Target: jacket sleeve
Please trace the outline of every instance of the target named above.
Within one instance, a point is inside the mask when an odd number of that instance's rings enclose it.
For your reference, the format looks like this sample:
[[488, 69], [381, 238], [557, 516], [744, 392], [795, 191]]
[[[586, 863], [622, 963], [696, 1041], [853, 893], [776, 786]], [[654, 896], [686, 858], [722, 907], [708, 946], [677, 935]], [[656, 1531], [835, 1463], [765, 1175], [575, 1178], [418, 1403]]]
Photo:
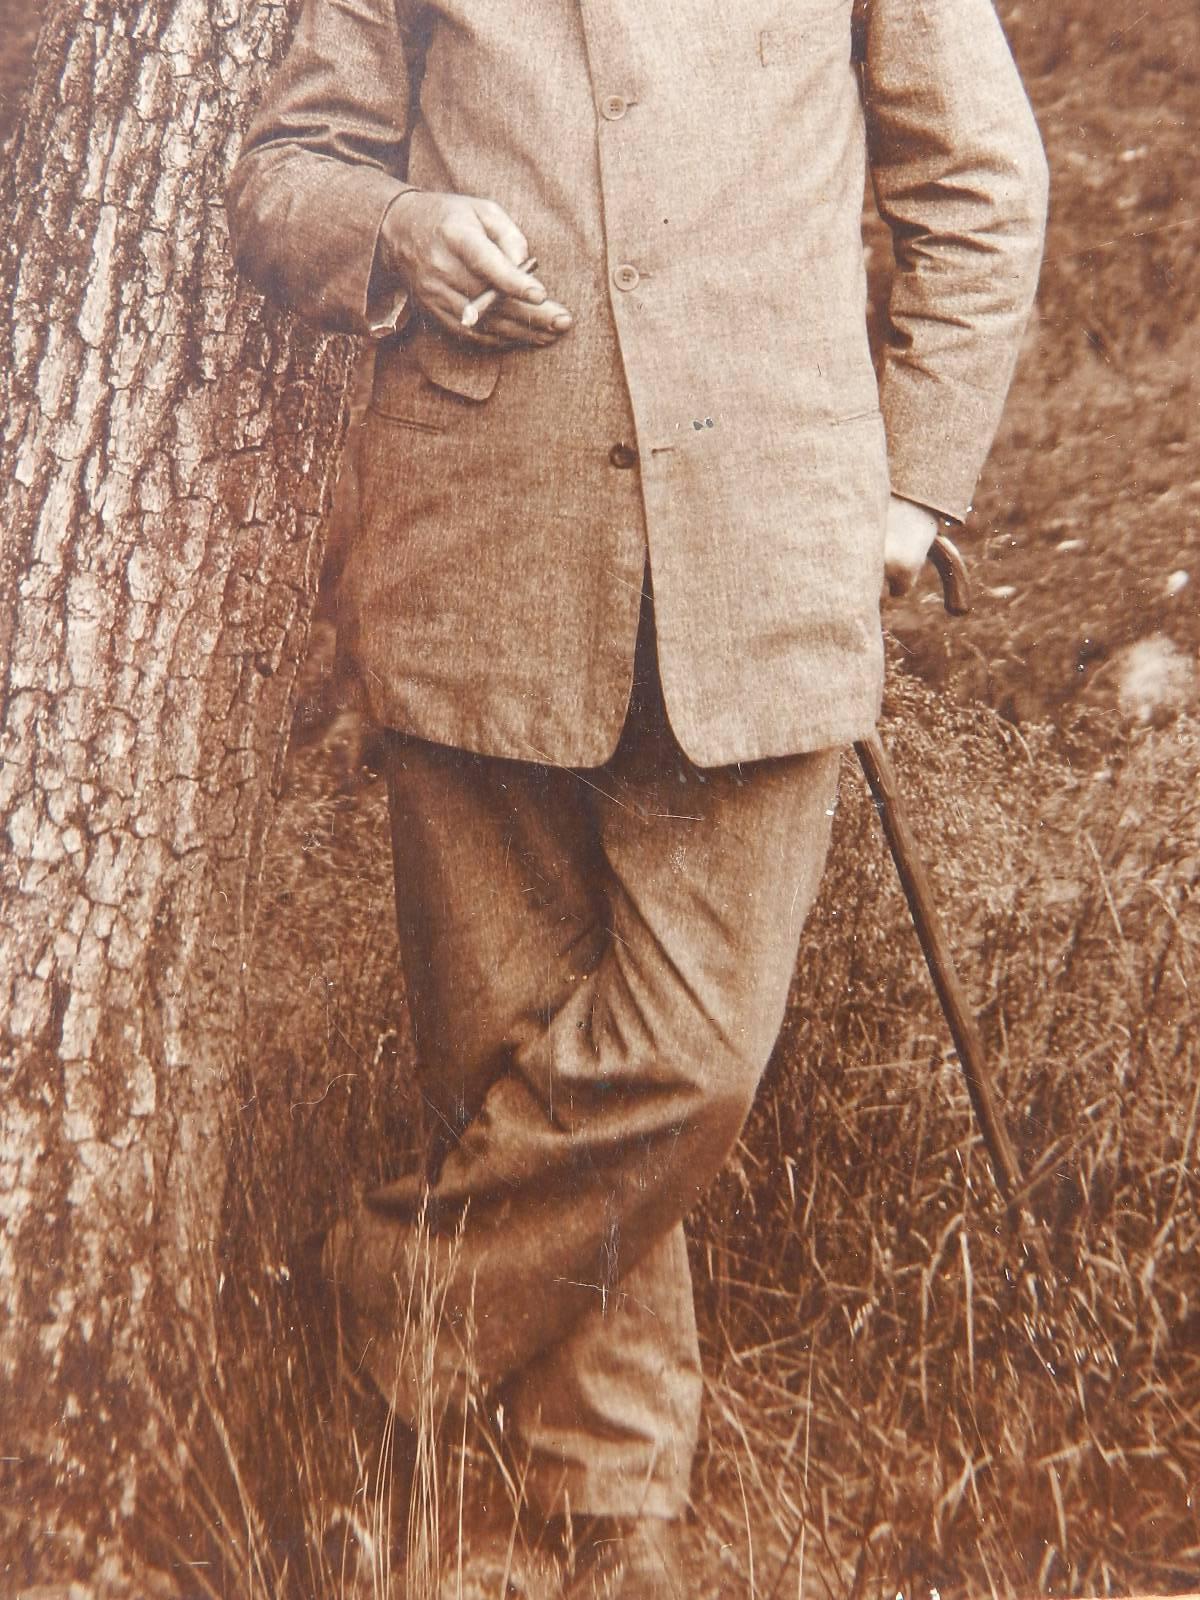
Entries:
[[264, 292], [324, 329], [364, 334], [387, 331], [403, 307], [405, 297], [395, 284], [380, 284], [374, 270], [377, 241], [385, 213], [393, 201], [411, 187], [401, 179], [411, 95], [410, 79], [416, 54], [413, 26], [400, 17], [398, 0], [305, 0], [292, 42], [248, 130], [230, 181], [227, 205], [236, 263]]
[[870, 164], [877, 205], [892, 234], [896, 263], [880, 388], [893, 491], [958, 520], [966, 516], [977, 479], [995, 434], [1036, 288], [1046, 219], [1047, 173], [1042, 141], [991, 0], [866, 0], [862, 66]]

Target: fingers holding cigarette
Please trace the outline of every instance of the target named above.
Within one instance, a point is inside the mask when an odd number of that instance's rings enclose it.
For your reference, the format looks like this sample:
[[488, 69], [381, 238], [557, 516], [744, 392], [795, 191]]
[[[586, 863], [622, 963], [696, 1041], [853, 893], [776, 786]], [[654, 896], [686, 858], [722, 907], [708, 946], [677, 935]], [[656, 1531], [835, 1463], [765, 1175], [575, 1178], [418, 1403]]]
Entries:
[[[573, 320], [567, 308], [549, 298], [536, 306], [504, 296], [494, 287], [475, 296], [463, 306], [459, 324], [479, 342], [500, 345], [520, 344], [549, 345], [570, 328]], [[537, 267], [536, 258], [527, 258], [521, 270], [531, 272]]]
[[[468, 301], [462, 311], [460, 320], [462, 328], [473, 329], [491, 311], [501, 297], [502, 290], [492, 286]], [[529, 256], [520, 264], [519, 272], [532, 275], [538, 265], [536, 257]]]
[[549, 299], [545, 286], [532, 274], [534, 265], [523, 233], [498, 203], [472, 197], [411, 190], [399, 195], [386, 213], [381, 229], [383, 264], [405, 282], [414, 298], [435, 321], [467, 341], [487, 346], [552, 344], [572, 323], [568, 308]]

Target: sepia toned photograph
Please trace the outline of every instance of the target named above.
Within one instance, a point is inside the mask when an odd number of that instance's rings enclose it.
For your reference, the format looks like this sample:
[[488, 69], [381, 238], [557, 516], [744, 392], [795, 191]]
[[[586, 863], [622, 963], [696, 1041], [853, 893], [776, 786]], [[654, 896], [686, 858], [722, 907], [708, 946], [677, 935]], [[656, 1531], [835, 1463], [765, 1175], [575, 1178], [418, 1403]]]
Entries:
[[227, 0], [0, 0], [0, 1600], [1035, 1600], [1200, 1595], [1200, 9], [1187, 0]]

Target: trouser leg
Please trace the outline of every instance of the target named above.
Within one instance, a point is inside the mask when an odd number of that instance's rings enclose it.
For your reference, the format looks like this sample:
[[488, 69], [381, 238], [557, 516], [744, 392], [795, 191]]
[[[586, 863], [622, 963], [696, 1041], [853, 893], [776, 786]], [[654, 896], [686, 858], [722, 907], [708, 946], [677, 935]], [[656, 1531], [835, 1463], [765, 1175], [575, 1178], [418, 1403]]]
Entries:
[[[665, 1077], [680, 1118], [711, 1116], [721, 1145], [716, 1159], [677, 1169], [681, 1215], [700, 1197], [738, 1132], [781, 1023], [801, 928], [815, 894], [826, 854], [839, 757], [834, 752], [706, 772], [695, 769], [677, 748], [660, 704], [654, 697], [604, 779], [605, 795], [597, 804], [612, 936], [608, 970], [601, 968], [590, 997], [589, 1025], [612, 1079], [621, 1065], [629, 1074], [629, 1094], [661, 1092]], [[620, 1205], [612, 1203], [607, 1290], [562, 1340], [524, 1367], [514, 1381], [514, 1416], [532, 1455], [531, 1493], [542, 1505], [623, 1514], [677, 1515], [684, 1507], [699, 1415], [701, 1381], [686, 1246], [678, 1224], [638, 1259], [636, 1242], [623, 1242]], [[597, 1441], [620, 1442], [611, 1452], [597, 1451]]]
[[510, 1066], [512, 1056], [536, 1038], [572, 992], [596, 967], [603, 949], [603, 894], [594, 884], [597, 847], [590, 810], [579, 805], [572, 775], [564, 770], [485, 758], [412, 739], [395, 738], [390, 745], [387, 770], [399, 938], [420, 1089], [429, 1136], [427, 1175], [432, 1178], [478, 1112], [489, 1088]]
[[[544, 1027], [572, 990], [592, 972], [608, 939], [602, 851], [594, 809], [571, 774], [541, 767], [484, 760], [417, 741], [393, 741], [388, 774], [400, 934], [421, 1090], [429, 1122], [431, 1172], [465, 1128], [512, 1054]], [[684, 1504], [699, 1418], [700, 1370], [686, 1246], [678, 1226], [595, 1307], [582, 1329], [516, 1379], [506, 1400], [528, 1493], [545, 1508], [677, 1514]]]
[[[638, 1492], [667, 1512], [687, 1464], [663, 1466], [659, 1421], [644, 1400], [646, 1372], [671, 1366], [691, 1393], [676, 1404], [675, 1433], [694, 1429], [695, 1364], [690, 1329], [656, 1347], [631, 1325], [629, 1338], [612, 1339], [639, 1280], [668, 1287], [677, 1306], [684, 1278], [677, 1224], [703, 1192], [737, 1135], [781, 1018], [798, 935], [824, 859], [836, 766], [829, 753], [700, 773], [678, 751], [661, 714], [634, 719], [615, 759], [597, 772], [565, 773], [444, 753], [445, 769], [489, 771], [494, 820], [498, 783], [526, 785], [511, 805], [507, 862], [493, 841], [482, 851], [511, 875], [506, 895], [484, 889], [470, 910], [481, 836], [437, 800], [424, 803], [429, 828], [445, 819], [443, 866], [415, 868], [426, 907], [454, 904], [452, 940], [424, 933], [425, 962], [452, 973], [461, 936], [472, 951], [457, 989], [452, 975], [433, 982], [442, 999], [413, 1001], [423, 1051], [441, 1025], [430, 1019], [451, 1008], [480, 1038], [457, 1060], [448, 1029], [441, 1063], [454, 1083], [444, 1157], [430, 1191], [435, 1236], [419, 1249], [412, 1223], [422, 1200], [420, 1184], [390, 1184], [336, 1229], [330, 1246], [373, 1373], [404, 1414], [413, 1415], [423, 1375], [398, 1317], [430, 1253], [448, 1284], [437, 1334], [436, 1368], [447, 1377], [461, 1364], [469, 1323], [474, 1363], [486, 1382], [514, 1377], [514, 1403], [543, 1494], [564, 1488], [579, 1509], [621, 1511]], [[544, 867], [513, 896], [512, 853], [534, 789], [539, 791]], [[592, 1444], [605, 1436], [625, 1447], [620, 1474], [607, 1469]], [[655, 1277], [651, 1252], [673, 1251], [669, 1279]], [[513, 950], [542, 981], [514, 977]], [[506, 983], [518, 1001], [489, 1007]], [[462, 1239], [451, 1236], [466, 1209]]]
[[567, 1512], [616, 1516], [681, 1516], [688, 1502], [691, 1468], [699, 1430], [702, 1381], [687, 1248], [682, 1225], [677, 1223], [582, 1317], [568, 1336], [517, 1373], [510, 1387], [510, 1409], [519, 1448], [517, 1464], [528, 1501], [547, 1514]]

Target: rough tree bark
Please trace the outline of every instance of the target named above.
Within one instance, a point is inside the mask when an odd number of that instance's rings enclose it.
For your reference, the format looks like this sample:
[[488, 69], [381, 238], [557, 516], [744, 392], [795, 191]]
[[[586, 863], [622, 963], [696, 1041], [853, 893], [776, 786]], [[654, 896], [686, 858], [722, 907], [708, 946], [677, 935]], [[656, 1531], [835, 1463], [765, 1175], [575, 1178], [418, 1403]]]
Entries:
[[283, 43], [296, 6], [279, 0], [51, 0], [35, 63], [31, 96], [1, 179], [0, 340], [0, 894], [0, 1433], [2, 1590], [59, 1572], [114, 1568], [156, 1440], [152, 1396], [170, 1376], [160, 1355], [165, 1322], [186, 1305], [218, 1223], [241, 1018], [239, 991], [258, 870], [319, 563], [320, 525], [340, 436], [348, 346], [303, 335], [234, 286], [221, 197], [245, 107]]

